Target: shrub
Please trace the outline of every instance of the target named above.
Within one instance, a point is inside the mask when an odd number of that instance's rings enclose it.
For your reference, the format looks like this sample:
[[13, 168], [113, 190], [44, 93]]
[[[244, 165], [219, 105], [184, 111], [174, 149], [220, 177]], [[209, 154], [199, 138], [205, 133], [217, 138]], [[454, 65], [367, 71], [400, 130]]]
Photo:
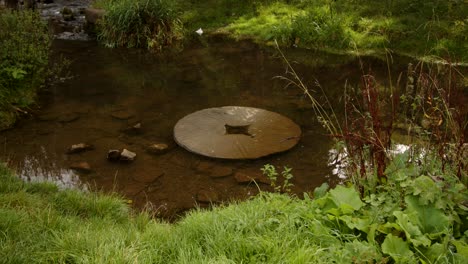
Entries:
[[174, 43], [178, 40], [182, 38], [182, 25], [177, 16], [176, 10], [173, 1], [165, 0], [128, 0], [116, 1], [110, 0], [102, 3], [106, 13], [103, 20], [101, 20], [98, 26], [98, 39], [104, 43], [107, 47], [117, 47], [122, 46], [130, 48], [137, 47], [147, 48], [153, 50], [159, 50]]
[[33, 103], [38, 88], [43, 85], [47, 77], [47, 68], [49, 61], [49, 57], [51, 40], [46, 23], [42, 21], [39, 14], [33, 11], [11, 11], [5, 10], [0, 12], [0, 129], [9, 127], [14, 121], [17, 112]]

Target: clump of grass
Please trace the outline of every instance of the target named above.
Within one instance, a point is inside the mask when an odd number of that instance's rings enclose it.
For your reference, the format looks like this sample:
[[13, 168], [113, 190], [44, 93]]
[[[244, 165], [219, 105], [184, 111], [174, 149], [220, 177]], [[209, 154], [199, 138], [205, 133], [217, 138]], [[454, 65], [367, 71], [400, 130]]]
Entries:
[[182, 25], [178, 17], [174, 1], [166, 0], [131, 0], [113, 1], [109, 0], [101, 3], [106, 11], [104, 18], [99, 22], [98, 29], [98, 39], [104, 43], [107, 47], [117, 47], [121, 46], [130, 48], [139, 47], [159, 51], [165, 47], [170, 46], [182, 39]]

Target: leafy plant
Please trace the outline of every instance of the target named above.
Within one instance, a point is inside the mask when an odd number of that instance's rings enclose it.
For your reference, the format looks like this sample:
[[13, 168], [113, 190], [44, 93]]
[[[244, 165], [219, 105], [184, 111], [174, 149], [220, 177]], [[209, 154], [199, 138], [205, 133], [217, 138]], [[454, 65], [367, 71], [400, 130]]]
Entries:
[[[290, 182], [293, 178], [292, 172], [291, 174], [292, 169], [288, 167], [287, 166], [283, 167], [283, 171], [279, 174], [274, 166], [270, 164], [266, 164], [263, 168], [261, 168], [262, 173], [270, 180], [270, 184], [274, 189], [274, 191], [282, 193], [286, 192], [287, 193], [291, 193], [291, 189], [294, 185]], [[279, 183], [279, 180], [283, 181], [281, 182], [283, 183]]]

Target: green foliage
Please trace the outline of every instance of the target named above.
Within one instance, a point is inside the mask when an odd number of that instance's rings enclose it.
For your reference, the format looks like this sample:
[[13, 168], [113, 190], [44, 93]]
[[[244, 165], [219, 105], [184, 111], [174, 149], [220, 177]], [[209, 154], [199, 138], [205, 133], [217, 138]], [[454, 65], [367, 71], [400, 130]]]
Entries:
[[49, 62], [49, 56], [51, 40], [46, 24], [37, 12], [29, 11], [18, 11], [0, 10], [0, 117], [1, 115], [0, 128], [8, 127], [15, 120], [14, 116], [17, 109], [25, 108], [31, 105], [34, 101], [37, 89], [44, 84], [47, 77], [47, 69]]
[[108, 0], [101, 3], [106, 11], [104, 18], [99, 22], [98, 29], [98, 39], [103, 42], [106, 46], [113, 47], [117, 47], [122, 46], [131, 48], [136, 47], [142, 47], [151, 50], [160, 50], [175, 43], [182, 38], [182, 25], [178, 17], [174, 1], [166, 0]]

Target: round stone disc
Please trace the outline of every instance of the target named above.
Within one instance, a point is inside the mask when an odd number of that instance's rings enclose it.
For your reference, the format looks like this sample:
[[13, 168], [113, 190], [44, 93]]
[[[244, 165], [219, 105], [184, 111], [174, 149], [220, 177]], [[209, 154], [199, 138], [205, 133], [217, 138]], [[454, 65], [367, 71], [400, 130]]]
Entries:
[[215, 158], [232, 159], [253, 159], [288, 150], [296, 145], [300, 139], [301, 131], [300, 127], [290, 119], [277, 113], [261, 109], [249, 107], [231, 106], [205, 109], [195, 112], [184, 117], [178, 121], [174, 128], [174, 138], [177, 143], [184, 148], [192, 152], [202, 155]]

